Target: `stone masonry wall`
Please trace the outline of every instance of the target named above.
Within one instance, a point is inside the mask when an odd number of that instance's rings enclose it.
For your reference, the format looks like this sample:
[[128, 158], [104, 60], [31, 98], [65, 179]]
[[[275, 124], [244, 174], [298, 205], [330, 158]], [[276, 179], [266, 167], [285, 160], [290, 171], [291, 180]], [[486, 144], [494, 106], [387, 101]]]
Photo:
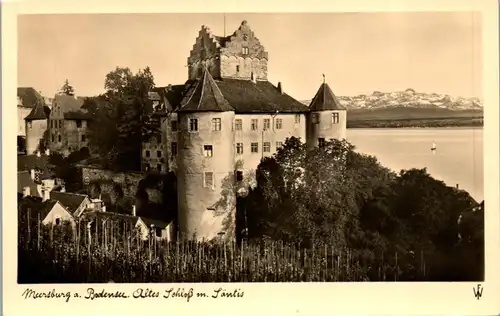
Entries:
[[[138, 172], [118, 173], [108, 170], [96, 168], [86, 167], [82, 167], [82, 179], [85, 187], [87, 187], [89, 183], [102, 180], [113, 181], [119, 184], [125, 196], [134, 197], [136, 193], [138, 184], [144, 177], [143, 173]], [[101, 190], [107, 188], [104, 184]]]

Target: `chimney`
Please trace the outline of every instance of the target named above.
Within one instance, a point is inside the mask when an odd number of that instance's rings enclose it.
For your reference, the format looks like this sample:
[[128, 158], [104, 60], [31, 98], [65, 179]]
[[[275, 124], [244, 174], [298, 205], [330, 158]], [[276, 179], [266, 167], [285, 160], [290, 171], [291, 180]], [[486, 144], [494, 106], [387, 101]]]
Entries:
[[50, 150], [47, 148], [45, 151], [45, 155], [48, 156], [50, 156]]
[[280, 94], [283, 94], [282, 86], [281, 82], [278, 82], [278, 84], [277, 88]]
[[30, 187], [28, 186], [26, 187], [24, 187], [23, 190], [23, 197], [31, 196], [30, 195]]
[[35, 179], [35, 169], [31, 169], [30, 172], [32, 181], [33, 180]]
[[46, 189], [48, 188], [44, 188], [42, 189], [43, 195], [43, 202], [48, 201], [46, 200], [50, 200], [50, 190]]
[[136, 207], [134, 204], [132, 207], [132, 216], [136, 216]]

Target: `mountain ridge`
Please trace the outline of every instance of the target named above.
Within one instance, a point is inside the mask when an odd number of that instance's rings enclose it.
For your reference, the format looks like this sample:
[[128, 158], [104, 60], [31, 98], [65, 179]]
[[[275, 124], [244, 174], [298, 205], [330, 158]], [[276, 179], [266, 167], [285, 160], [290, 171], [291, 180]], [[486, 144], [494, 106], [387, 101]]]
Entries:
[[[375, 91], [370, 95], [362, 94], [355, 96], [337, 96], [338, 102], [349, 110], [352, 109], [369, 109], [392, 108], [422, 108], [433, 109], [464, 110], [483, 110], [483, 105], [481, 101], [478, 97], [455, 97], [448, 94], [428, 93], [417, 92], [413, 89], [409, 88], [404, 91], [386, 92]], [[303, 100], [302, 103], [309, 106], [312, 100]]]

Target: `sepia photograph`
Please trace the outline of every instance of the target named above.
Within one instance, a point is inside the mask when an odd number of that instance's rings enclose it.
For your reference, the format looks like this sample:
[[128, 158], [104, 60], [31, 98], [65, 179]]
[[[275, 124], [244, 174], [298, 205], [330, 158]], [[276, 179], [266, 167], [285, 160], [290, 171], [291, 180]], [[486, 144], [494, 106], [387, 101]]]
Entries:
[[152, 283], [344, 282], [481, 282], [485, 281], [484, 105], [482, 14], [475, 11], [437, 12], [219, 13], [24, 14], [17, 16], [17, 284]]

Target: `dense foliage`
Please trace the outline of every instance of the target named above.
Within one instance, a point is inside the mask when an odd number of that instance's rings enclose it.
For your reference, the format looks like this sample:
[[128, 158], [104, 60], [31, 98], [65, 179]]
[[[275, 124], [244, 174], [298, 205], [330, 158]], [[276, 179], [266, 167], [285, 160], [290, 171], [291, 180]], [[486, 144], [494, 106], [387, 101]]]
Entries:
[[103, 166], [116, 171], [131, 170], [140, 170], [141, 154], [141, 148], [142, 142], [147, 140], [152, 135], [158, 132], [158, 128], [151, 116], [153, 109], [153, 105], [148, 94], [154, 87], [154, 78], [148, 66], [134, 75], [129, 68], [118, 68], [107, 74], [105, 81], [106, 93], [98, 96], [86, 99], [82, 107], [89, 112], [93, 119], [88, 128], [88, 136], [90, 149], [93, 154], [103, 158]]
[[[433, 266], [441, 265], [445, 262], [464, 262], [461, 258], [466, 251], [469, 255], [469, 262], [461, 266], [448, 266], [432, 271], [435, 278], [445, 279], [464, 278], [481, 279], [484, 267], [481, 263], [484, 253], [481, 235], [484, 220], [479, 213], [471, 211], [479, 205], [467, 193], [448, 186], [430, 176], [425, 169], [402, 170], [399, 175], [381, 166], [375, 158], [355, 152], [353, 146], [346, 141], [333, 140], [326, 143], [324, 147], [310, 150], [296, 138], [290, 138], [274, 156], [262, 160], [257, 170], [257, 186], [244, 198], [240, 198], [238, 208], [239, 213], [237, 226], [239, 231], [246, 230], [250, 240], [257, 240], [266, 236], [272, 239], [298, 243], [308, 248], [319, 243], [328, 243], [338, 249], [351, 249], [354, 257], [369, 266], [384, 256], [398, 254], [402, 257], [420, 256], [421, 251], [434, 261]], [[466, 239], [459, 235], [459, 216], [468, 222], [467, 234], [475, 236]]]
[[90, 157], [89, 151], [87, 147], [84, 147], [79, 150], [71, 153], [66, 157], [56, 152], [52, 152], [49, 157], [48, 164], [49, 162], [49, 167], [56, 178], [64, 180], [65, 189], [69, 192], [80, 192], [83, 188], [81, 173], [81, 169], [76, 165], [80, 162]]

